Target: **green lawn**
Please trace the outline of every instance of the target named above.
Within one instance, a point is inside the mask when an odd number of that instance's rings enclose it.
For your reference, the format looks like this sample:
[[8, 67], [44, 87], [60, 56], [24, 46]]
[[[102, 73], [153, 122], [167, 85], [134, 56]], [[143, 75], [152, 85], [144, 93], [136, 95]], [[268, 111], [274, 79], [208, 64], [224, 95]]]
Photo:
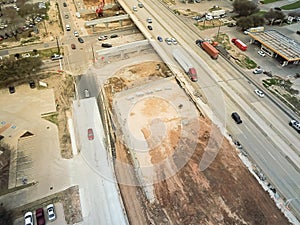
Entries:
[[296, 1], [298, 2], [295, 2], [291, 4], [282, 6], [281, 9], [288, 10], [300, 8], [300, 1]]

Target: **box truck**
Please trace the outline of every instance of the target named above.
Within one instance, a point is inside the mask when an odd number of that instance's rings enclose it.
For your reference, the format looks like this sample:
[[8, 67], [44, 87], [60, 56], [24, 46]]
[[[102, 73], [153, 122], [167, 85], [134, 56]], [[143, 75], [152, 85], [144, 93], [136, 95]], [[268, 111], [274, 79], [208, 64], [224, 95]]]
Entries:
[[246, 51], [247, 49], [247, 45], [245, 44], [240, 40], [236, 38], [232, 38], [232, 40], [231, 40], [233, 44], [234, 44], [240, 49], [243, 51]]

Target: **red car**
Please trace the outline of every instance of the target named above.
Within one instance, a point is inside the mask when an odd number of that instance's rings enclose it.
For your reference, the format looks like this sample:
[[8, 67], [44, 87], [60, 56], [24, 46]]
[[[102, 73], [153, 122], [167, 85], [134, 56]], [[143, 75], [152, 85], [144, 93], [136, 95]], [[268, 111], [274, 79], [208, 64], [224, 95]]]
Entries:
[[76, 49], [76, 45], [75, 44], [71, 44], [71, 48], [74, 49]]
[[45, 220], [43, 208], [40, 208], [36, 210], [36, 217], [37, 225], [45, 225]]
[[89, 140], [93, 140], [94, 138], [94, 136], [92, 128], [89, 128], [88, 131], [88, 138]]

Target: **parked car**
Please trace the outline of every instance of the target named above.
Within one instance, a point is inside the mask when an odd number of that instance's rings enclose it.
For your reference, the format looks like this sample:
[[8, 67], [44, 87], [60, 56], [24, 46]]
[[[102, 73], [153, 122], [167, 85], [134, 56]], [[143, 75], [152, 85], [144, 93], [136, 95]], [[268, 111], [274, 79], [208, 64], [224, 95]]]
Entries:
[[133, 6], [132, 8], [134, 12], [137, 12], [138, 10], [136, 6]]
[[99, 36], [98, 39], [100, 41], [109, 39], [108, 38], [108, 36], [104, 35], [105, 36]]
[[61, 59], [64, 57], [61, 55], [57, 54], [53, 54], [51, 57], [52, 61]]
[[11, 94], [15, 93], [15, 87], [13, 86], [9, 86], [9, 93]]
[[54, 205], [53, 204], [49, 204], [47, 207], [47, 213], [49, 222], [50, 221], [54, 221], [56, 218], [55, 210], [54, 209]]
[[36, 211], [36, 217], [37, 225], [45, 225], [45, 220], [43, 208], [38, 208]]
[[79, 37], [79, 35], [78, 30], [77, 32], [75, 29], [74, 34], [75, 37]]
[[300, 122], [296, 120], [291, 120], [289, 123], [289, 125], [293, 127], [299, 134], [300, 132]]
[[161, 36], [157, 36], [157, 40], [160, 42], [163, 42], [163, 38]]
[[76, 49], [76, 45], [75, 44], [71, 44], [71, 48], [74, 49]]
[[31, 212], [26, 212], [24, 216], [24, 224], [27, 225], [33, 225], [34, 221], [33, 223], [33, 213]]
[[147, 26], [149, 30], [153, 30], [152, 26], [150, 25]]
[[260, 68], [255, 68], [257, 69], [253, 70], [253, 74], [259, 74], [263, 73], [263, 70]]
[[64, 7], [67, 7], [67, 3], [65, 1], [63, 4]]
[[237, 112], [233, 112], [231, 115], [232, 119], [238, 124], [242, 123], [242, 119], [241, 121], [239, 114]]
[[65, 18], [68, 19], [69, 17], [69, 15], [67, 14], [65, 14]]
[[258, 50], [258, 54], [263, 57], [264, 57], [266, 56], [265, 52], [264, 52], [260, 50], [259, 52]]
[[35, 81], [31, 80], [30, 82], [29, 80], [29, 85], [31, 89], [34, 89], [36, 86]]
[[94, 129], [90, 128], [88, 130], [88, 140], [93, 140], [94, 138], [93, 130]]
[[263, 98], [264, 97], [264, 93], [260, 90], [256, 89], [254, 92], [260, 97]]
[[300, 35], [300, 31], [295, 32]]
[[102, 45], [100, 46], [107, 48], [111, 48], [112, 46], [112, 44], [108, 43], [102, 43]]
[[80, 37], [78, 37], [78, 41], [81, 43], [84, 43], [84, 40]]
[[151, 18], [147, 18], [147, 22], [150, 23], [152, 23], [152, 19]]
[[66, 31], [70, 31], [71, 29], [70, 25], [68, 24], [66, 24]]

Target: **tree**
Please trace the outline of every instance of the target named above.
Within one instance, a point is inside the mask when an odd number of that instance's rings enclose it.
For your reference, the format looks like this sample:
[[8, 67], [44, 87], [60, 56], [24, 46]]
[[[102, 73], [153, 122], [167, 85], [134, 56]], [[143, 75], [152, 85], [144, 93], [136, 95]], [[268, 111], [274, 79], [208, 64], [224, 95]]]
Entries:
[[13, 221], [12, 212], [1, 205], [0, 208], [0, 225], [13, 225]]
[[233, 4], [234, 10], [234, 11], [238, 13], [239, 16], [248, 16], [259, 11], [256, 4], [251, 1], [245, 0], [235, 0]]
[[256, 15], [252, 15], [247, 17], [242, 17], [238, 20], [237, 21], [237, 26], [241, 27], [242, 30], [245, 30], [252, 27], [256, 27], [264, 25], [264, 18], [260, 16]]
[[47, 9], [43, 8], [39, 8], [39, 4], [37, 3], [35, 4], [25, 4], [19, 11], [19, 15], [24, 18], [27, 16], [29, 17], [32, 24], [35, 25], [36, 23], [35, 21], [36, 17], [42, 14], [46, 14], [47, 13]]
[[274, 21], [278, 20], [283, 21], [285, 18], [285, 14], [283, 12], [271, 9], [264, 15], [264, 16], [267, 21], [268, 21], [270, 25], [273, 25]]

